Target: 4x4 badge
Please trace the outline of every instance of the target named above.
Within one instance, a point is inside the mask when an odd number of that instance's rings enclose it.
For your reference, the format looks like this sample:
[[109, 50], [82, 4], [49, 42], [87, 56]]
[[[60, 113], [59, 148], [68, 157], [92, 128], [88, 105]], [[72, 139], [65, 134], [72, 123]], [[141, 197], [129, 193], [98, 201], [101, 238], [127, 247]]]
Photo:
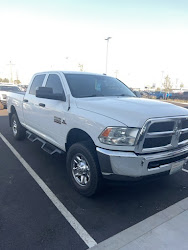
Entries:
[[62, 123], [63, 124], [67, 125], [66, 124], [66, 122], [63, 118]]

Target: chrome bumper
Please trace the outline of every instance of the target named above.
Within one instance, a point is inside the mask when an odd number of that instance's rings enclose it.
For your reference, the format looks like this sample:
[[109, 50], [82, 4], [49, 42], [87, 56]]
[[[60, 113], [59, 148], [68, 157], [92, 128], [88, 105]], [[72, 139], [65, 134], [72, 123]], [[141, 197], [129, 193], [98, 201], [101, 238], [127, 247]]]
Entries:
[[135, 154], [134, 152], [130, 152], [112, 151], [104, 149], [98, 147], [96, 148], [102, 173], [105, 176], [113, 175], [113, 174], [117, 175], [133, 177], [140, 177], [152, 175], [161, 173], [169, 171], [171, 174], [176, 172], [182, 168], [184, 164], [188, 161], [188, 146], [176, 149], [166, 152], [157, 153], [149, 154]]
[[0, 100], [0, 102], [1, 102], [3, 106], [7, 106], [7, 100]]

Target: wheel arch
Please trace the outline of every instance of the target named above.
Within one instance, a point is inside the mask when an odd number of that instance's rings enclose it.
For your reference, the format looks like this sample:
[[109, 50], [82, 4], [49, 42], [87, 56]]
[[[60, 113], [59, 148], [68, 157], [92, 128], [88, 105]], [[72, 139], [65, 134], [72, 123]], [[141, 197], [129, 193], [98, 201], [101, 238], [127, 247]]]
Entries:
[[66, 143], [65, 148], [66, 146], [66, 150], [67, 152], [69, 148], [75, 143], [85, 141], [90, 141], [93, 146], [95, 147], [95, 144], [93, 140], [89, 134], [83, 130], [82, 129], [74, 128], [70, 130], [67, 135]]

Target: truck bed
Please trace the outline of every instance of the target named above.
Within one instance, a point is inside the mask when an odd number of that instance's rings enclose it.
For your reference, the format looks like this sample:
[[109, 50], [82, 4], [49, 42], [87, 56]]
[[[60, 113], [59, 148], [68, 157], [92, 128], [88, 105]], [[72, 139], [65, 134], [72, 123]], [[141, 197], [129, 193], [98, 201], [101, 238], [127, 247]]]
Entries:
[[16, 107], [16, 111], [18, 116], [21, 123], [24, 121], [23, 114], [23, 101], [25, 94], [25, 92], [21, 92], [22, 91], [18, 92], [9, 92], [8, 96], [7, 97], [7, 101], [8, 113], [10, 113], [11, 112], [10, 107], [12, 106]]

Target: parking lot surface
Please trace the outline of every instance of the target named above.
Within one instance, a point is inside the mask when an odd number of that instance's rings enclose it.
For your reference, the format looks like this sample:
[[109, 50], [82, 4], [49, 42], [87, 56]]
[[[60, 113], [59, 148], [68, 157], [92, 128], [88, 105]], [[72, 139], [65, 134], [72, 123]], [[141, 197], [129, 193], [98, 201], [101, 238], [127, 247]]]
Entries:
[[[156, 213], [187, 197], [188, 197], [188, 174], [185, 170], [174, 175], [150, 181], [144, 181], [137, 183], [108, 183], [98, 195], [92, 198], [87, 198], [83, 197], [73, 190], [67, 178], [65, 165], [66, 155], [55, 155], [51, 156], [44, 152], [40, 148], [40, 142], [32, 143], [26, 139], [18, 142], [14, 140], [8, 124], [8, 118], [5, 110], [0, 111], [0, 132], [50, 189], [59, 200], [97, 243], [101, 242], [110, 237], [130, 227]], [[0, 139], [0, 240], [0, 249], [87, 249], [88, 245], [83, 241], [66, 219], [58, 210], [10, 150], [4, 142]], [[187, 165], [184, 169], [188, 169]]]

